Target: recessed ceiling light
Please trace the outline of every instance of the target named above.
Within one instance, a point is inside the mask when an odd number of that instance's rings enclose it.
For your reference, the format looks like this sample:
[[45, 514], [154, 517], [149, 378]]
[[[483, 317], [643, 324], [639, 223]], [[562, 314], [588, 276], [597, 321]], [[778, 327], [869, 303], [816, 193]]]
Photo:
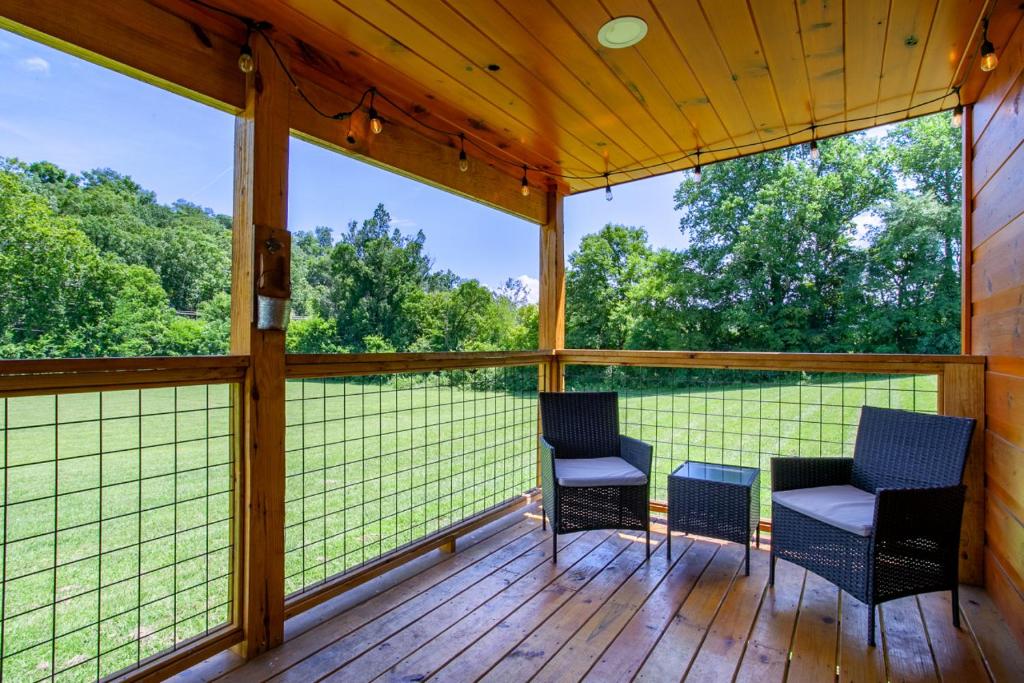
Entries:
[[635, 45], [646, 36], [648, 28], [647, 24], [643, 19], [633, 16], [624, 16], [615, 18], [607, 22], [599, 29], [598, 40], [603, 46], [614, 49], [626, 48]]

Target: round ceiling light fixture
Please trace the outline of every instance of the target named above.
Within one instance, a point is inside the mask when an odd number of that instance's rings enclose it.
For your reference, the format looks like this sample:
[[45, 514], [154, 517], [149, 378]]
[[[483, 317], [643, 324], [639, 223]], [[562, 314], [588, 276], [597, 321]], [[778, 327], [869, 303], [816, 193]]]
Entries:
[[643, 19], [633, 16], [624, 16], [611, 19], [598, 30], [598, 41], [605, 47], [615, 49], [630, 47], [640, 42], [647, 35], [648, 25]]

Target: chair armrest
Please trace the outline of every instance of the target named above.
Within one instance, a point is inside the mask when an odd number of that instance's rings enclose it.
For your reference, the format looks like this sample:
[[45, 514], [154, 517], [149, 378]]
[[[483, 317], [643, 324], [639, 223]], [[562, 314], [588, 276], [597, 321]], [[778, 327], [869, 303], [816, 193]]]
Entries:
[[966, 489], [963, 485], [941, 487], [879, 489], [876, 493], [874, 531], [876, 543], [926, 538], [932, 539], [954, 555], [958, 552], [960, 532]]
[[539, 437], [540, 454], [541, 480], [542, 487], [546, 489], [549, 485], [553, 485], [558, 481], [555, 477], [555, 448], [542, 436]]
[[649, 481], [653, 452], [653, 447], [645, 442], [624, 435], [620, 435], [620, 456], [647, 476]]
[[772, 457], [771, 462], [771, 491], [779, 491], [824, 486], [849, 484], [851, 480], [853, 459], [844, 457]]

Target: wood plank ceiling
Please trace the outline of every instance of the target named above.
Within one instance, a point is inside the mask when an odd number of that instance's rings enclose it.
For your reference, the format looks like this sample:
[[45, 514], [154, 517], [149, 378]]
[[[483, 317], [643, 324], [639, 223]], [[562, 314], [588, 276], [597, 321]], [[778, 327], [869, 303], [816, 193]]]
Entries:
[[[1016, 3], [992, 0], [393, 0], [213, 0], [220, 7], [274, 23], [274, 36], [289, 45], [298, 58], [355, 87], [375, 86], [423, 121], [443, 130], [462, 131], [491, 154], [508, 160], [507, 171], [518, 178], [522, 162], [550, 172], [591, 178], [564, 180], [568, 192], [603, 186], [605, 171], [613, 184], [692, 166], [694, 149], [741, 148], [702, 155], [702, 160], [723, 159], [809, 140], [812, 123], [819, 138], [908, 117], [908, 113], [885, 114], [919, 104], [911, 116], [953, 107], [954, 95], [934, 102], [966, 78], [965, 103], [980, 89], [977, 60], [982, 18], [993, 12], [993, 39], [1013, 29], [997, 27], [996, 18], [1017, 19]], [[598, 29], [610, 18], [625, 15], [642, 17], [649, 26], [647, 37], [634, 47], [611, 51], [597, 43]], [[377, 106], [385, 120], [406, 118], [383, 102]], [[486, 160], [486, 153], [469, 144], [467, 153]], [[531, 182], [541, 183], [543, 174], [530, 172]]]

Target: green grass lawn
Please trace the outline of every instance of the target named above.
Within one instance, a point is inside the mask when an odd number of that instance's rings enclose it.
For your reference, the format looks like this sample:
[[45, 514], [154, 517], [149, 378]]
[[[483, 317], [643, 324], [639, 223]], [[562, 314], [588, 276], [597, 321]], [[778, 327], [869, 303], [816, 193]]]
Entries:
[[[0, 399], [0, 451], [5, 467], [3, 485], [3, 681], [57, 679], [80, 682], [112, 673], [229, 620], [231, 599], [233, 471], [229, 387], [212, 386]], [[474, 385], [451, 386], [447, 375], [405, 375], [398, 381], [290, 381], [287, 402], [286, 589], [291, 594], [525, 491], [536, 483], [536, 396], [531, 390], [505, 391], [502, 386], [529, 387], [517, 372], [485, 371], [471, 375]], [[767, 467], [771, 455], [831, 455], [851, 452], [858, 410], [865, 403], [934, 412], [937, 393], [935, 377], [806, 377], [799, 384], [792, 373], [787, 384], [779, 380], [621, 391], [622, 431], [655, 444], [654, 497], [664, 498], [665, 475], [684, 459]], [[602, 388], [595, 384], [570, 380], [569, 389]]]

